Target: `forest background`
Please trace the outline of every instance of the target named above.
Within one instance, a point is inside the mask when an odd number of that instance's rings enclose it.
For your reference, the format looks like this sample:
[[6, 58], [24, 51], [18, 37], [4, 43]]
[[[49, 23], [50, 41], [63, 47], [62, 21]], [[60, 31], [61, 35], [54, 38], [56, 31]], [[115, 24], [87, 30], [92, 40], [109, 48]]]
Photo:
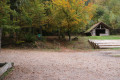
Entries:
[[83, 33], [89, 28], [93, 25], [99, 22], [103, 22], [110, 26], [113, 29], [119, 29], [120, 27], [120, 4], [120, 0], [1, 0], [0, 3], [0, 27], [1, 27], [3, 31], [2, 38], [4, 40], [8, 39], [12, 39], [12, 41], [16, 43], [27, 42], [33, 42], [37, 40], [36, 36], [42, 40], [45, 38], [42, 36], [51, 36], [55, 35], [58, 36], [59, 39], [64, 39], [67, 34], [69, 41], [73, 40], [71, 38], [72, 34], [77, 35]]

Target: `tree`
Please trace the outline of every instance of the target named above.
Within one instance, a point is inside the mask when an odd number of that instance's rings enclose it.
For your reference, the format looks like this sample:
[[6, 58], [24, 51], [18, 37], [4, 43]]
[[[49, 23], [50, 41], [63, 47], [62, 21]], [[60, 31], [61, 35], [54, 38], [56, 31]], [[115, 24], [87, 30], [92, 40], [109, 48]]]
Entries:
[[28, 27], [29, 31], [30, 34], [34, 29], [33, 30], [34, 26], [36, 28], [40, 28], [39, 33], [43, 34], [42, 33], [42, 27], [44, 24], [46, 15], [45, 14], [45, 9], [44, 5], [41, 0], [17, 0], [13, 2], [15, 3], [15, 6], [13, 6], [14, 4], [12, 3], [13, 8], [12, 10], [16, 11], [16, 15], [17, 14], [15, 17], [12, 13], [13, 21], [15, 18], [17, 23], [21, 28]]
[[69, 37], [69, 41], [71, 41], [71, 33], [74, 32], [74, 31], [80, 29], [78, 30], [85, 28], [90, 19], [93, 17], [93, 12], [94, 10], [93, 5], [94, 4], [90, 3], [87, 5], [85, 4], [87, 0], [52, 0], [52, 3], [53, 7], [51, 11], [54, 11], [54, 19], [57, 19], [53, 21], [56, 21], [57, 26], [59, 29], [60, 31], [62, 28], [63, 32], [67, 32]]
[[120, 19], [119, 21], [119, 19], [120, 15], [119, 17], [120, 11], [119, 12], [120, 7], [118, 6], [120, 6], [119, 2], [120, 4], [120, 0], [108, 0], [110, 1], [103, 0], [99, 0], [101, 1], [97, 0], [100, 1], [95, 3], [98, 5], [98, 9], [96, 11], [97, 15], [99, 11], [100, 15], [99, 17], [96, 17], [96, 15], [94, 15], [95, 17], [93, 18], [96, 18], [100, 20], [101, 21], [103, 21], [109, 25], [113, 28], [118, 28], [119, 26]]
[[40, 29], [40, 34], [42, 34], [43, 27], [46, 23], [45, 24], [46, 19], [46, 16], [44, 4], [40, 2], [42, 1], [39, 0], [38, 1], [34, 1], [33, 7], [31, 8], [33, 8], [31, 14], [33, 14], [32, 18], [31, 16], [32, 20], [32, 26], [37, 27], [41, 28]]
[[4, 27], [3, 26], [8, 24], [9, 20], [9, 11], [10, 13], [9, 5], [7, 5], [7, 1], [6, 0], [2, 0], [1, 2], [0, 0], [0, 27]]
[[103, 8], [99, 7], [96, 9], [96, 12], [94, 16], [96, 18], [94, 19], [98, 21], [96, 22], [99, 22], [99, 18], [101, 18], [103, 16], [104, 12]]

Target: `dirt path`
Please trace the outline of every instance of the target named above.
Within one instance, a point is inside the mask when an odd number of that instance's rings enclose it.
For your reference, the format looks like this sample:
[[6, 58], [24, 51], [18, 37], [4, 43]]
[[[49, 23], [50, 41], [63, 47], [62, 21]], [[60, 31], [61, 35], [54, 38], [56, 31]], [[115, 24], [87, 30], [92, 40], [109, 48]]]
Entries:
[[112, 57], [109, 55], [107, 54], [115, 53], [119, 53], [120, 51], [103, 51], [85, 52], [69, 52], [71, 51], [65, 52], [56, 52], [33, 50], [2, 50], [2, 52], [0, 54], [0, 62], [14, 62], [15, 64], [15, 68], [13, 72], [7, 76], [5, 80], [120, 80], [120, 57]]

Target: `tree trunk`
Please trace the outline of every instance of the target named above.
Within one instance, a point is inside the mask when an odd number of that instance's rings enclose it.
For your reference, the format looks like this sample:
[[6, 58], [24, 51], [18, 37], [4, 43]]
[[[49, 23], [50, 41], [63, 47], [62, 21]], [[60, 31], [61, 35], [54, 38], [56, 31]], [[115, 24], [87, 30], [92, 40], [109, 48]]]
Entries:
[[69, 41], [71, 41], [71, 34], [69, 29], [68, 33]]
[[40, 26], [40, 33], [42, 36], [42, 26]]
[[61, 39], [61, 35], [60, 37], [61, 33], [59, 27], [58, 30], [58, 39]]
[[13, 16], [14, 15], [10, 14], [10, 20], [13, 21]]
[[71, 41], [71, 31], [69, 23], [69, 20], [68, 23], [68, 33], [69, 41]]
[[64, 33], [61, 35], [63, 40], [64, 38], [65, 40], [65, 34]]

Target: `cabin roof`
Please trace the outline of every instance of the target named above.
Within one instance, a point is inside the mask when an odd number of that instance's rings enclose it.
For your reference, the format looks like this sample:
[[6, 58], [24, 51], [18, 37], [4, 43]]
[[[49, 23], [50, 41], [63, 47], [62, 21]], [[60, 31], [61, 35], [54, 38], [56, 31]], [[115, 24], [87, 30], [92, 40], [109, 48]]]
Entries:
[[90, 32], [97, 27], [99, 27], [97, 26], [101, 24], [104, 25], [105, 28], [110, 29], [111, 29], [109, 26], [102, 22], [98, 22], [100, 23], [95, 24], [84, 33], [89, 33]]

